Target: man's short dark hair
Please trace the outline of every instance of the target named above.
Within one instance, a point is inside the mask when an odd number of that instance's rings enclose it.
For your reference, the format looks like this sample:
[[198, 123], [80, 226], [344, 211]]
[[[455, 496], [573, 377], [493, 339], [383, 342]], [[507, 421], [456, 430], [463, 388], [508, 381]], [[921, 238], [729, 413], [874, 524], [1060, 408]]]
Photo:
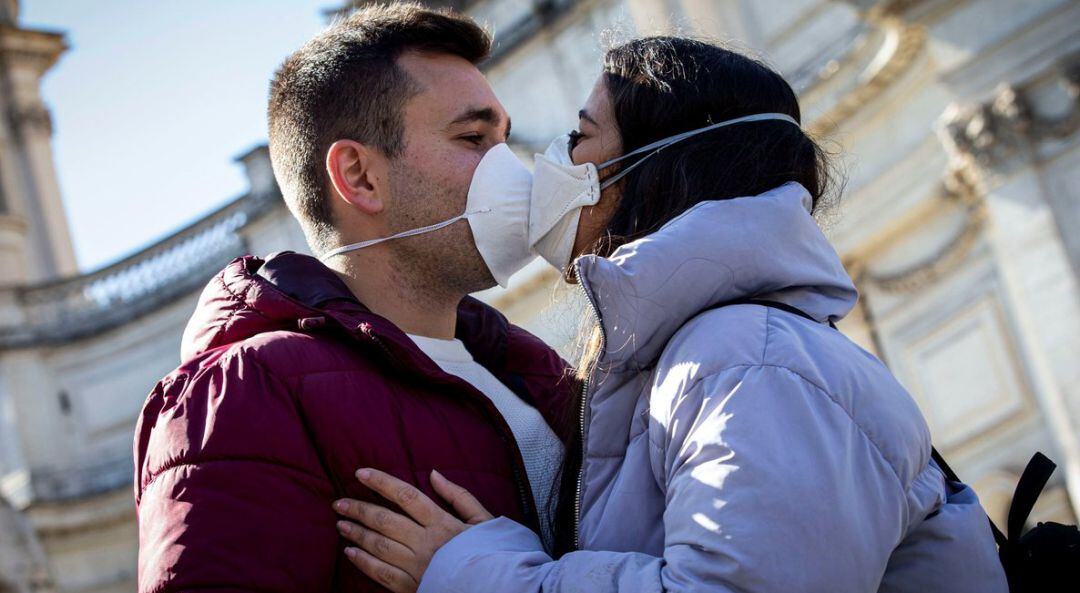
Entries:
[[477, 64], [487, 57], [491, 48], [491, 37], [471, 19], [445, 11], [431, 10], [410, 2], [365, 6], [333, 25], [288, 57], [277, 70], [271, 82], [268, 110], [269, 144], [274, 171], [287, 205], [300, 222], [315, 253], [327, 251], [333, 227], [324, 162], [326, 150], [335, 140], [348, 139], [374, 147], [393, 159], [404, 149], [402, 107], [420, 88], [396, 62], [407, 49], [455, 55]]

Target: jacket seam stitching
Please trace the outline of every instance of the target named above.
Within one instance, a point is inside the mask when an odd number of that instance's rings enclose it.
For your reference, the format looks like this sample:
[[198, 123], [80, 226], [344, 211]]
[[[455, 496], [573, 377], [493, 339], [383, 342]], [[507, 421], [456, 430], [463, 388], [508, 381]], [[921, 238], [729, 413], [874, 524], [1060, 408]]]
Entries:
[[263, 463], [286, 468], [320, 481], [325, 481], [325, 477], [320, 476], [291, 464], [281, 463], [267, 458], [251, 457], [218, 457], [201, 458], [197, 460], [183, 461], [176, 459], [164, 464], [141, 489], [143, 495], [159, 477], [171, 471], [190, 466], [196, 467], [208, 463], [232, 462], [243, 463]]
[[765, 306], [765, 317], [764, 321], [765, 329], [765, 336], [761, 359], [761, 364], [764, 364], [767, 359], [767, 352], [769, 341], [771, 325], [771, 308]]
[[[186, 465], [194, 465], [205, 462], [222, 461], [253, 461], [269, 463], [275, 463], [274, 461], [251, 457], [236, 458], [224, 457], [220, 458], [213, 457], [209, 458], [201, 458], [197, 461], [186, 461], [172, 460], [162, 465], [144, 485], [140, 485], [139, 490], [142, 494], [163, 473], [172, 469]], [[299, 405], [294, 393], [288, 384], [265, 366], [253, 353], [246, 360], [255, 366], [272, 382], [277, 384], [288, 395], [290, 402], [294, 407]], [[319, 476], [309, 471], [286, 464], [279, 463], [276, 465], [292, 468], [299, 472], [318, 479], [330, 480], [330, 476]], [[236, 352], [231, 355], [225, 355], [215, 361], [214, 366], [221, 368], [222, 364], [237, 357]], [[314, 451], [316, 443], [309, 443]]]
[[[218, 277], [223, 289], [236, 301], [240, 304], [247, 306], [250, 311], [265, 319], [272, 320], [257, 308], [248, 304], [248, 294], [255, 286], [255, 282], [248, 282], [245, 287], [242, 293], [238, 294], [224, 281], [224, 270]], [[235, 312], [229, 316], [234, 316]]]
[[[213, 337], [204, 350], [216, 348], [223, 340], [232, 318], [236, 313], [235, 308], [230, 310], [222, 325], [221, 331]], [[236, 304], [241, 304], [236, 297], [226, 285], [224, 278], [225, 270], [223, 270], [213, 277], [214, 279]]]
[[[211, 349], [224, 344], [224, 340], [238, 312], [237, 308], [233, 308], [228, 313], [222, 324], [220, 333], [208, 344], [206, 349]], [[222, 289], [236, 305], [243, 306], [247, 303], [230, 288], [224, 279], [225, 269], [213, 278], [219, 283]]]

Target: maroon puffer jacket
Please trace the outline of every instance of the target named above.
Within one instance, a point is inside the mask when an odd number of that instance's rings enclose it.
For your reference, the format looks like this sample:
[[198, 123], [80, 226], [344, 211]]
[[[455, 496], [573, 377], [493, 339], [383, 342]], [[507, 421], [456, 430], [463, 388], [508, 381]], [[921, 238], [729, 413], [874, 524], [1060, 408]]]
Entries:
[[[335, 274], [312, 257], [287, 252], [262, 260], [251, 256], [235, 260], [210, 281], [184, 334], [181, 366], [157, 384], [144, 406], [135, 434], [135, 494], [140, 530], [139, 591], [143, 593], [190, 590], [283, 592], [384, 591], [347, 562], [330, 503], [343, 495], [372, 502], [380, 499], [352, 477], [358, 467], [377, 467], [413, 484], [438, 501], [427, 479], [432, 468], [472, 491], [491, 512], [536, 526], [536, 513], [522, 460], [507, 424], [485, 396], [463, 380], [443, 372], [394, 325], [364, 308]], [[536, 407], [565, 441], [569, 427], [561, 422], [575, 386], [565, 378], [565, 363], [539, 339], [512, 325], [496, 310], [468, 297], [459, 307], [457, 333], [477, 360], [525, 400]]]

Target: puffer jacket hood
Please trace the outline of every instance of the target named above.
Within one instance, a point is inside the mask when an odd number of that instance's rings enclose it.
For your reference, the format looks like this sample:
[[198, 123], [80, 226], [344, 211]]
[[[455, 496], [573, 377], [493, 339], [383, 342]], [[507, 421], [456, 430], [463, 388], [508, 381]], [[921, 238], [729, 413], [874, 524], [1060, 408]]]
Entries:
[[240, 342], [258, 334], [285, 329], [299, 329], [300, 320], [324, 317], [323, 305], [332, 305], [341, 308], [343, 312], [367, 317], [369, 313], [354, 298], [339, 278], [311, 257], [289, 252], [280, 252], [265, 259], [249, 256], [235, 260], [211, 280], [200, 296], [196, 309], [185, 329], [181, 344], [181, 359], [188, 360], [222, 345]]
[[748, 297], [781, 302], [796, 307], [822, 322], [839, 322], [855, 305], [859, 295], [837, 255], [810, 215], [811, 197], [802, 186], [792, 182], [752, 198], [701, 202], [666, 224], [659, 232], [619, 248], [609, 259], [588, 254], [577, 261], [583, 283], [598, 309], [609, 351], [607, 361], [612, 364], [631, 363], [641, 367], [650, 366], [675, 332], [692, 317], [713, 306]]

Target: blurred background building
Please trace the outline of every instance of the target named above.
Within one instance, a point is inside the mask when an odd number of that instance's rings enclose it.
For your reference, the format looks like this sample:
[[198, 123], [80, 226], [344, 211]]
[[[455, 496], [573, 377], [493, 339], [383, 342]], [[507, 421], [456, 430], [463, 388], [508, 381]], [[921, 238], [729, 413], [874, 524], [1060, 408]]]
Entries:
[[[1034, 450], [1044, 451], [1060, 465], [1033, 518], [1074, 521], [1080, 505], [1080, 75], [1080, 3], [1068, 0], [461, 0], [428, 3], [463, 10], [492, 26], [496, 50], [483, 69], [514, 119], [515, 148], [524, 157], [575, 125], [577, 111], [598, 73], [605, 29], [616, 27], [615, 39], [666, 31], [732, 41], [763, 56], [784, 74], [800, 94], [806, 128], [842, 150], [849, 177], [842, 206], [827, 229], [860, 289], [863, 300], [841, 330], [886, 362], [915, 396], [930, 425], [937, 445], [978, 492], [993, 518], [1001, 523], [1018, 474]], [[0, 591], [134, 592], [137, 533], [132, 500], [132, 436], [136, 415], [152, 384], [178, 364], [180, 334], [203, 284], [233, 256], [306, 249], [302, 235], [282, 204], [263, 145], [236, 158], [250, 180], [250, 191], [162, 240], [99, 270], [77, 270], [50, 150], [50, 116], [39, 95], [40, 80], [66, 49], [63, 34], [19, 27], [17, 0], [0, 0]], [[482, 297], [562, 349], [574, 327], [574, 296], [557, 292], [555, 274], [536, 263], [517, 275], [508, 289], [483, 292]], [[356, 1], [326, 15], [351, 10]]]

